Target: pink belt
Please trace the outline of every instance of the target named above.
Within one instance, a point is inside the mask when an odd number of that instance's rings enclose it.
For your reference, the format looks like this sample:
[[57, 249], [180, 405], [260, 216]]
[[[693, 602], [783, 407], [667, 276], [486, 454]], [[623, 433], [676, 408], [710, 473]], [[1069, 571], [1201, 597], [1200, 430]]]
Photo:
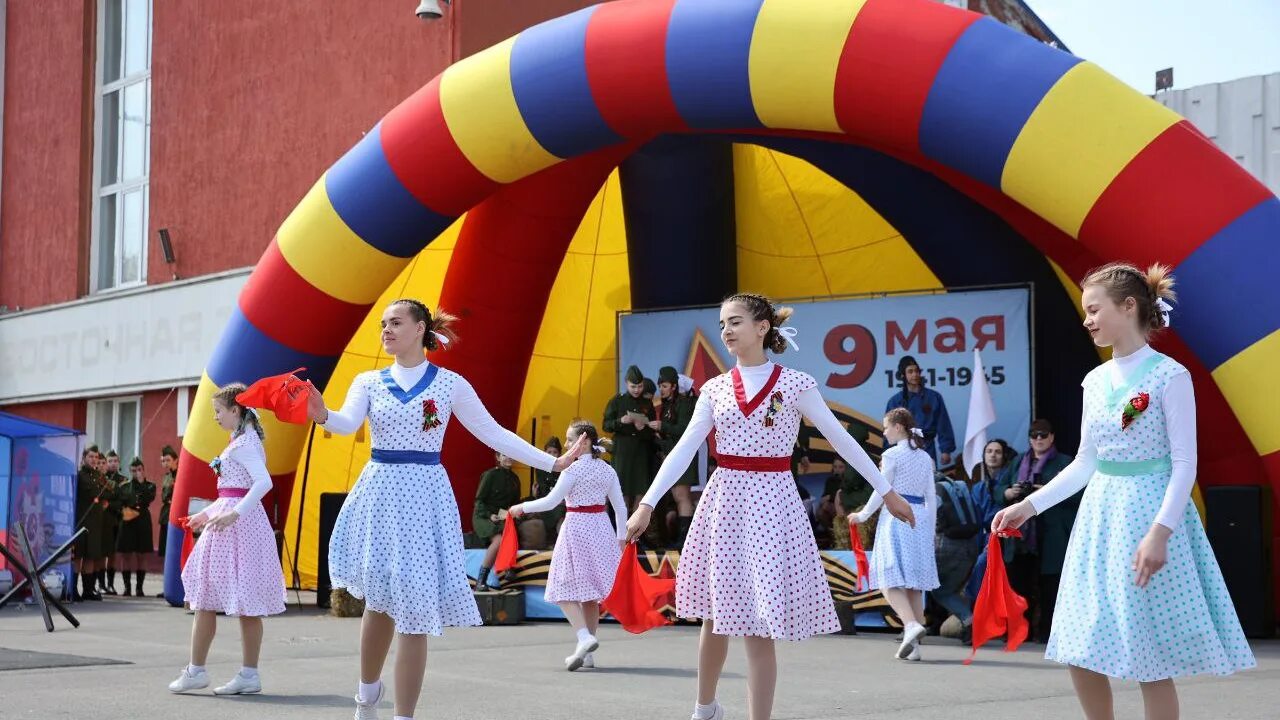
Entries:
[[584, 506], [566, 506], [566, 511], [573, 513], [604, 513], [606, 509], [606, 505], [586, 505]]
[[218, 488], [217, 494], [219, 498], [242, 498], [248, 495], [249, 490], [246, 488]]

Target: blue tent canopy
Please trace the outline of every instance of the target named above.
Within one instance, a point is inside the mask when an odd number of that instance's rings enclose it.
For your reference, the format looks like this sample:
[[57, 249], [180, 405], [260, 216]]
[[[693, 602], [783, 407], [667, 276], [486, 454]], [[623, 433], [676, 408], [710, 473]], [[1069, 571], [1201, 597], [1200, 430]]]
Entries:
[[0, 412], [0, 436], [12, 438], [25, 438], [52, 436], [81, 435], [79, 431], [33, 420], [8, 413]]
[[[0, 542], [17, 551], [15, 535], [18, 524], [25, 528], [36, 556], [42, 558], [70, 537], [75, 528], [75, 479], [80, 448], [83, 443], [83, 434], [76, 430], [0, 412]], [[64, 586], [69, 582], [69, 565], [64, 561], [55, 568], [64, 575]]]

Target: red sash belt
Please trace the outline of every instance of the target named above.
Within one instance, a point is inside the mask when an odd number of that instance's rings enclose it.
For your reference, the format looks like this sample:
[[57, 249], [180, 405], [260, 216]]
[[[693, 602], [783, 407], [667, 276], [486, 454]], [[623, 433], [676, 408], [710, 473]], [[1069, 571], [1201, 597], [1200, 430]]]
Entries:
[[792, 459], [788, 456], [784, 457], [743, 457], [717, 454], [716, 458], [718, 467], [730, 470], [757, 472], [790, 472]]
[[587, 506], [566, 506], [566, 511], [573, 513], [603, 513], [606, 509], [606, 505], [589, 505]]
[[219, 498], [242, 498], [248, 495], [249, 489], [245, 488], [218, 488], [217, 493]]

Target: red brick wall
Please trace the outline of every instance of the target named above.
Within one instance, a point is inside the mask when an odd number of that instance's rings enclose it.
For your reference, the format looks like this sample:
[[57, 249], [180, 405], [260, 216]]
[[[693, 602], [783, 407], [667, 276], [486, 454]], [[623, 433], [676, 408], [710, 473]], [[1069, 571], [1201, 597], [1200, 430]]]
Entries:
[[92, 154], [87, 140], [92, 134], [92, 105], [85, 107], [85, 98], [92, 98], [92, 67], [85, 59], [95, 56], [92, 18], [86, 12], [92, 0], [22, 0], [8, 3], [5, 47], [3, 201], [0, 205], [0, 305], [26, 308], [74, 299], [87, 288], [87, 227], [81, 214], [91, 187]]
[[149, 279], [153, 284], [170, 279], [156, 236], [158, 228], [170, 228], [180, 276], [189, 277], [255, 264], [284, 218], [322, 174], [389, 110], [442, 70], [450, 62], [450, 17], [429, 24], [416, 18], [411, 2], [346, 2], [222, 0], [199, 4], [199, 13], [182, 3], [155, 2], [153, 46], [153, 95]]

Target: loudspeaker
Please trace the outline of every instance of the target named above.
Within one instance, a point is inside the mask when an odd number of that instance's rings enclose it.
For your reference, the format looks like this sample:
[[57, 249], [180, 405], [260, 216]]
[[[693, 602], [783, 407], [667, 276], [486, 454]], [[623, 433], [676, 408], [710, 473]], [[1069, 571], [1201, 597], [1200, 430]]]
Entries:
[[1273, 637], [1276, 624], [1272, 559], [1272, 502], [1269, 488], [1265, 486], [1216, 486], [1205, 489], [1206, 530], [1246, 637], [1254, 638]]
[[331, 537], [336, 521], [347, 496], [347, 493], [322, 493], [320, 497], [319, 514], [319, 544], [317, 556], [318, 561], [317, 576], [317, 606], [326, 609], [330, 608], [331, 581], [329, 571], [328, 554]]

